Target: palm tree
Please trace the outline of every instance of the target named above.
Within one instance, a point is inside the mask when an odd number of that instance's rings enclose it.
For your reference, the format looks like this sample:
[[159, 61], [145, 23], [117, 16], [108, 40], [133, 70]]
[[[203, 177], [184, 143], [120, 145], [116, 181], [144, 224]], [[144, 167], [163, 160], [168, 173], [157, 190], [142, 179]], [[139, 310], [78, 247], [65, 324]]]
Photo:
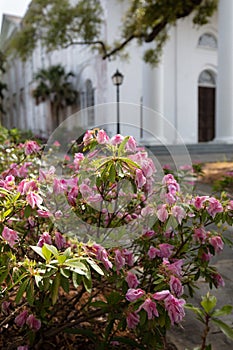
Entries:
[[77, 97], [78, 93], [69, 79], [75, 76], [72, 72], [66, 73], [64, 67], [60, 65], [54, 65], [46, 69], [43, 68], [38, 71], [34, 77], [34, 81], [38, 82], [37, 83], [37, 87], [33, 90], [32, 94], [35, 99], [37, 105], [44, 102], [48, 101], [50, 105], [51, 116], [52, 118], [52, 123], [54, 128], [59, 125], [59, 117], [62, 111], [65, 107], [73, 105], [77, 103]]

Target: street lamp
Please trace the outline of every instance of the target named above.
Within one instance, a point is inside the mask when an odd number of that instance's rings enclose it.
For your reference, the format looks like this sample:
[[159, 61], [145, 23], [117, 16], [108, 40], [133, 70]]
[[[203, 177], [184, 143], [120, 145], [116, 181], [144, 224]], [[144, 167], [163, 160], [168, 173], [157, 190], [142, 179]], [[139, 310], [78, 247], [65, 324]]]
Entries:
[[120, 97], [119, 90], [119, 86], [122, 85], [124, 77], [123, 74], [118, 71], [118, 68], [112, 77], [112, 81], [113, 83], [116, 87], [116, 92], [117, 110], [117, 134], [120, 134], [120, 112], [119, 107]]

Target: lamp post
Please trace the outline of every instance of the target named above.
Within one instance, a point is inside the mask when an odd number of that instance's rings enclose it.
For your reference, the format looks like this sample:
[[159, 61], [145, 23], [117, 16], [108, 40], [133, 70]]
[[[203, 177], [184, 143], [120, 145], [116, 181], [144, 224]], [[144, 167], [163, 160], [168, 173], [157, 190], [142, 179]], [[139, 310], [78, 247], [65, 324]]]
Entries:
[[120, 96], [119, 89], [120, 85], [122, 85], [124, 77], [123, 74], [118, 71], [118, 68], [112, 77], [112, 81], [113, 83], [116, 87], [116, 92], [117, 110], [117, 134], [120, 134], [120, 112], [119, 108]]

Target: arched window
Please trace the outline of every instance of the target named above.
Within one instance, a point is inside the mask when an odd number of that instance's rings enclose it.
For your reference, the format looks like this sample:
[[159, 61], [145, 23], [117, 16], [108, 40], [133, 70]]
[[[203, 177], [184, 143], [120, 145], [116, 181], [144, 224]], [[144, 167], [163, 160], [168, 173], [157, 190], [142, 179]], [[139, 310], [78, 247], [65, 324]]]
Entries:
[[199, 37], [198, 44], [199, 47], [213, 49], [217, 49], [217, 39], [213, 34], [209, 33], [204, 33]]
[[199, 86], [214, 87], [216, 86], [216, 82], [215, 73], [209, 70], [205, 70], [199, 75], [198, 84]]

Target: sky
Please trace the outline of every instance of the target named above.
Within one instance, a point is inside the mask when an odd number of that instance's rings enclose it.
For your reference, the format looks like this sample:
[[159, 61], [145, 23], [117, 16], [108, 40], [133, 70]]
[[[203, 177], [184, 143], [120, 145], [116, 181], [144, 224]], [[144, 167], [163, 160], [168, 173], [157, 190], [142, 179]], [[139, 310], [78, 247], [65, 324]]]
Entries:
[[24, 15], [31, 0], [0, 0], [0, 28], [1, 30], [2, 17], [3, 13], [8, 14], [19, 16], [23, 16]]

